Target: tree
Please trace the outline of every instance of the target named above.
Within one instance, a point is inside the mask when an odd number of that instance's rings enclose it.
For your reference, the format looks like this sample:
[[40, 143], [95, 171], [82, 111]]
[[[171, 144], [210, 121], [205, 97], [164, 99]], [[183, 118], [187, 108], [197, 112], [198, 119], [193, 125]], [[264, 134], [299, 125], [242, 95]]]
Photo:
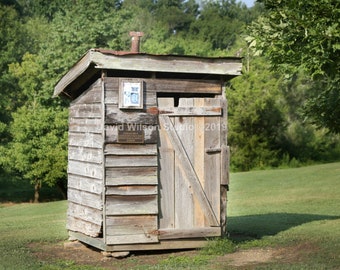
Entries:
[[256, 68], [240, 77], [233, 80], [230, 86], [227, 90], [228, 105], [229, 143], [231, 147], [232, 156], [231, 163], [233, 169], [238, 170], [249, 170], [253, 168], [259, 168], [270, 167], [279, 165], [280, 143], [280, 137], [284, 130], [285, 124], [279, 90], [283, 79], [277, 74], [269, 71], [266, 67], [265, 59], [259, 58], [252, 63]]
[[24, 178], [31, 182], [35, 186], [34, 202], [38, 202], [40, 189], [43, 183], [52, 186], [58, 186], [65, 192], [67, 156], [67, 120], [67, 109], [57, 112], [52, 108], [44, 108], [38, 103], [33, 103], [19, 108], [13, 115], [13, 121], [10, 127], [10, 131], [13, 139], [2, 153], [2, 163], [13, 170], [22, 174]]
[[292, 1], [288, 0], [275, 1], [273, 0], [261, 0], [267, 10], [251, 27], [250, 45], [255, 45], [258, 52], [263, 52], [268, 56], [274, 68], [278, 70], [284, 71], [288, 74], [292, 74], [302, 69], [316, 81], [324, 86], [318, 92], [316, 96], [312, 97], [307, 104], [305, 112], [311, 119], [311, 121], [321, 126], [328, 127], [330, 131], [340, 133], [340, 76], [339, 72], [340, 68], [340, 33], [339, 28], [340, 6], [340, 2], [335, 0]]

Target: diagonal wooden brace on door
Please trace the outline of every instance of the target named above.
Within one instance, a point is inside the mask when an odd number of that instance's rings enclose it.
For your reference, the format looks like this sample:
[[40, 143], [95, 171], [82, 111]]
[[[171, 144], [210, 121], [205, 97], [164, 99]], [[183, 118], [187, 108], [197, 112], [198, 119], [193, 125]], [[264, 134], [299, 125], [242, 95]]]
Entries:
[[162, 129], [166, 130], [168, 132], [165, 132], [174, 148], [175, 154], [180, 161], [183, 168], [183, 172], [187, 179], [191, 185], [194, 191], [198, 201], [210, 226], [219, 226], [219, 223], [214, 212], [210, 203], [202, 187], [198, 177], [183, 146], [169, 117], [165, 115], [159, 115], [159, 121]]

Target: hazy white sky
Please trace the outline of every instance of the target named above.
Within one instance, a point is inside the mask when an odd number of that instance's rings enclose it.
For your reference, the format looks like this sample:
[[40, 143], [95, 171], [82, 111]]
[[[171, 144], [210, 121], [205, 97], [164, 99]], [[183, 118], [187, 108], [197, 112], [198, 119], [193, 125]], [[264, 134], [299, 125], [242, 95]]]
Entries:
[[240, 0], [247, 5], [249, 7], [253, 6], [255, 1], [256, 0]]

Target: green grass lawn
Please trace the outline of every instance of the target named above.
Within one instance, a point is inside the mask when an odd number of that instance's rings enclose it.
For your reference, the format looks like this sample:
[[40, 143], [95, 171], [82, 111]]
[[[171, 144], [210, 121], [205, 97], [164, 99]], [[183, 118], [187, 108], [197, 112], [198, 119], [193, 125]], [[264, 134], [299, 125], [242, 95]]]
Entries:
[[[339, 269], [340, 263], [340, 163], [327, 164], [293, 169], [258, 171], [231, 174], [230, 192], [228, 194], [228, 230], [230, 234], [230, 239], [210, 242], [209, 247], [191, 257], [171, 255], [157, 265], [139, 265], [137, 259], [132, 257], [125, 260], [136, 260], [135, 266], [131, 269], [207, 269], [207, 264], [215, 269], [235, 269], [222, 263], [218, 263], [217, 257], [233, 250], [244, 250], [254, 248], [279, 248], [296, 246], [313, 247], [297, 260], [285, 260], [278, 262], [270, 262], [259, 264], [251, 268], [241, 269]], [[30, 243], [49, 243], [54, 244], [67, 239], [67, 233], [65, 228], [66, 218], [66, 201], [35, 204], [18, 204], [11, 206], [0, 205], [0, 269], [93, 269], [82, 266], [78, 266], [73, 264], [39, 261], [33, 257], [29, 247]]]
[[339, 269], [340, 265], [340, 163], [326, 164], [293, 169], [257, 171], [233, 174], [230, 189], [228, 201], [228, 226], [231, 237], [235, 242], [239, 242], [240, 247], [270, 246], [281, 245], [293, 245], [297, 243], [308, 243], [315, 246], [318, 251], [304, 261], [295, 264], [277, 265], [271, 265], [268, 269]]

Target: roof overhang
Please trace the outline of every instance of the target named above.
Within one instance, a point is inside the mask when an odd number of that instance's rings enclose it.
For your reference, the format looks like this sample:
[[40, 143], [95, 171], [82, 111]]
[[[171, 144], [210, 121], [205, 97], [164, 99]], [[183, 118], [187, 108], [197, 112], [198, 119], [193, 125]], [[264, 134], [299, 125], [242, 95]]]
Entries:
[[100, 77], [100, 70], [136, 71], [158, 73], [194, 74], [202, 75], [202, 79], [208, 75], [227, 77], [233, 77], [241, 75], [242, 63], [242, 58], [236, 57], [221, 57], [217, 58], [190, 56], [166, 55], [157, 55], [138, 53], [122, 52], [100, 49], [91, 49], [62, 77], [55, 87], [53, 96], [64, 95], [73, 98], [75, 97], [71, 94], [95, 77]]

